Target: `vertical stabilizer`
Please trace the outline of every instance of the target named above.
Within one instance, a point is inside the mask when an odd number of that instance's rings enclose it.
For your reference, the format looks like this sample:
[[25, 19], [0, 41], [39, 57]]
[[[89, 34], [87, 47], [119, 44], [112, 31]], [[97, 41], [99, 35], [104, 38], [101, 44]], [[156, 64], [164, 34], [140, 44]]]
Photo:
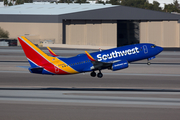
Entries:
[[26, 38], [23, 36], [20, 37], [18, 37], [18, 39], [21, 45], [28, 60], [32, 68], [33, 67], [38, 67], [43, 65], [44, 64], [48, 63], [48, 58], [50, 57], [37, 47], [31, 42]]
[[63, 61], [57, 58], [58, 57], [53, 57], [49, 56], [46, 54], [31, 42], [26, 38], [24, 36], [18, 37], [18, 39], [27, 58], [31, 66], [32, 67], [28, 69], [33, 73], [50, 74], [64, 74], [77, 73], [79, 72], [75, 70], [68, 65]]

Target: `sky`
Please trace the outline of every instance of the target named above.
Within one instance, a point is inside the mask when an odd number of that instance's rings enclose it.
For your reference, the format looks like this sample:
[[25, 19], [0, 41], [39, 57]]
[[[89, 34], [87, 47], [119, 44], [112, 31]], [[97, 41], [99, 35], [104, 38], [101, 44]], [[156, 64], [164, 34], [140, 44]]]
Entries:
[[[160, 7], [164, 8], [164, 2], [165, 4], [169, 4], [173, 3], [174, 0], [149, 0], [149, 3], [153, 3], [153, 1], [156, 1], [160, 3]], [[180, 2], [180, 0], [177, 1]]]

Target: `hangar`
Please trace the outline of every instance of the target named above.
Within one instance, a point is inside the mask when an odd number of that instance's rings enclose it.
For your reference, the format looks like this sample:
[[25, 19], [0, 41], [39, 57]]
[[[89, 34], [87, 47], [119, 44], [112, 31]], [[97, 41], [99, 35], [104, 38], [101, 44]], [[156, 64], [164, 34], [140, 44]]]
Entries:
[[180, 47], [180, 16], [178, 15], [162, 12], [130, 7], [113, 5], [91, 4], [40, 4], [29, 3], [21, 5], [0, 8], [0, 27], [10, 32], [10, 38], [16, 38], [19, 36], [24, 35], [28, 38], [39, 44], [41, 42], [45, 40], [54, 40], [56, 44], [79, 45], [104, 46], [114, 47], [138, 43], [153, 43], [160, 46], [165, 47]]

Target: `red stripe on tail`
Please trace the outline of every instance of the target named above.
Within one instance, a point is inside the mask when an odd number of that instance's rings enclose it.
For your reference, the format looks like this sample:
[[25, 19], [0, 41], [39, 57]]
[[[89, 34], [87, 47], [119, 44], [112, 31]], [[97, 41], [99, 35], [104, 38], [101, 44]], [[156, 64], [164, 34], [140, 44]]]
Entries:
[[[21, 40], [23, 39], [18, 37], [18, 39], [22, 47], [27, 58], [29, 59], [39, 66], [43, 67], [44, 68], [50, 72], [57, 74], [68, 74], [70, 73], [68, 73], [64, 71], [63, 71], [55, 66], [47, 60], [42, 56], [35, 50], [23, 40]], [[58, 72], [59, 73], [55, 72], [55, 68], [59, 69]]]

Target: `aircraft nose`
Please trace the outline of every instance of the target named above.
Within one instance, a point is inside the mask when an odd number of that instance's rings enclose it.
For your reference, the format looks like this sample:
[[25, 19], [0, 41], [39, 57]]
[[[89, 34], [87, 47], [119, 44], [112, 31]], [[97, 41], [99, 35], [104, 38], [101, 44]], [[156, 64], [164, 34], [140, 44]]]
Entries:
[[157, 46], [158, 50], [159, 53], [163, 51], [163, 48], [159, 46]]

